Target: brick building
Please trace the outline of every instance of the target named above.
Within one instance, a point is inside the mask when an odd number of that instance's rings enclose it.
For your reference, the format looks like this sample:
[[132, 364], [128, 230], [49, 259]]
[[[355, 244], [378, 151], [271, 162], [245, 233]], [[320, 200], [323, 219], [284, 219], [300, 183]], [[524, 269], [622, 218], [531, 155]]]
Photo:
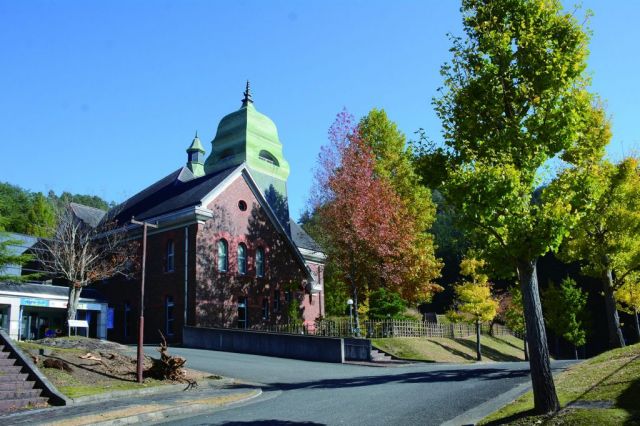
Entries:
[[[325, 255], [317, 244], [289, 217], [286, 187], [289, 170], [274, 123], [254, 108], [248, 84], [241, 108], [221, 119], [208, 159], [204, 159], [205, 151], [197, 135], [187, 150], [186, 164], [111, 210], [105, 219], [127, 224], [132, 217], [157, 224], [158, 228], [149, 230], [147, 248], [147, 268], [145, 298], [145, 335], [151, 340], [158, 339], [158, 328], [172, 341], [179, 342], [183, 325], [252, 328], [289, 321], [289, 312], [297, 312], [304, 323], [312, 322], [324, 313], [323, 274]], [[114, 313], [108, 339], [130, 342], [136, 340], [140, 289], [139, 280], [113, 280], [96, 285]], [[130, 231], [140, 239], [140, 229], [132, 226]]]

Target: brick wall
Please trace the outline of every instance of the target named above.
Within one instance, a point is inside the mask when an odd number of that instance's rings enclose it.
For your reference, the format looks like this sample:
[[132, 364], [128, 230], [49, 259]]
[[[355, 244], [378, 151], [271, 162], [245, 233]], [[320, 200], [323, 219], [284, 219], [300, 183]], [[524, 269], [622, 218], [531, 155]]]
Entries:
[[[295, 258], [292, 249], [268, 218], [243, 177], [239, 177], [215, 200], [207, 207], [212, 210], [214, 218], [199, 226], [197, 238], [197, 264], [196, 269], [197, 289], [196, 326], [235, 326], [238, 322], [238, 303], [242, 298], [246, 298], [248, 327], [262, 323], [271, 324], [288, 320], [286, 314], [285, 292], [289, 290], [301, 292], [305, 273]], [[217, 242], [224, 238], [228, 244], [228, 272], [220, 272], [217, 267]], [[247, 246], [247, 274], [241, 275], [238, 271], [237, 252], [240, 242]], [[265, 273], [263, 278], [256, 277], [255, 254], [258, 247], [263, 247], [265, 254]], [[239, 201], [244, 201], [247, 207], [244, 211], [239, 208]], [[264, 303], [267, 303], [269, 314], [265, 319]], [[279, 293], [279, 302], [274, 301]]]
[[[145, 287], [145, 342], [159, 342], [159, 329], [165, 334], [169, 342], [179, 342], [182, 338], [181, 334], [184, 323], [185, 301], [184, 295], [185, 287], [185, 261], [187, 261], [187, 287], [188, 291], [187, 322], [194, 321], [195, 303], [195, 245], [197, 224], [188, 225], [188, 259], [185, 258], [185, 226], [148, 235], [147, 242], [146, 282]], [[109, 306], [114, 308], [114, 328], [108, 331], [108, 339], [131, 343], [137, 341], [137, 333], [140, 298], [140, 278], [131, 280], [117, 278], [96, 286], [109, 302]], [[170, 240], [174, 243], [174, 266], [172, 271], [167, 269], [167, 247]], [[168, 297], [173, 303], [173, 334], [168, 334], [167, 319]], [[130, 308], [127, 315], [126, 303]]]
[[[202, 326], [238, 326], [238, 303], [246, 297], [248, 327], [289, 321], [286, 298], [287, 292], [299, 302], [304, 321], [313, 322], [324, 310], [324, 294], [305, 295], [303, 283], [307, 274], [295, 258], [293, 250], [269, 219], [243, 177], [239, 177], [207, 207], [212, 210], [214, 217], [204, 223], [188, 225], [188, 258], [185, 259], [185, 236], [184, 226], [149, 234], [147, 242], [147, 268], [145, 296], [145, 342], [157, 342], [159, 338], [158, 329], [165, 333], [167, 328], [167, 296], [173, 300], [173, 335], [166, 336], [169, 342], [181, 342], [184, 322], [185, 302], [185, 260], [187, 263], [187, 325]], [[139, 311], [140, 279], [128, 280], [117, 278], [96, 286], [114, 309], [114, 328], [108, 331], [108, 339], [131, 343], [136, 342]], [[217, 267], [217, 241], [222, 238], [228, 242], [228, 271], [220, 272]], [[247, 274], [239, 274], [237, 250], [241, 242], [247, 246]], [[265, 253], [264, 277], [256, 277], [256, 249], [262, 247]], [[167, 270], [167, 245], [170, 239], [174, 244], [174, 267], [172, 271]], [[307, 264], [322, 277], [322, 265], [314, 263]], [[243, 212], [238, 205], [241, 200], [248, 206]], [[127, 313], [124, 308], [127, 302], [131, 308]], [[268, 317], [264, 316], [267, 303]]]

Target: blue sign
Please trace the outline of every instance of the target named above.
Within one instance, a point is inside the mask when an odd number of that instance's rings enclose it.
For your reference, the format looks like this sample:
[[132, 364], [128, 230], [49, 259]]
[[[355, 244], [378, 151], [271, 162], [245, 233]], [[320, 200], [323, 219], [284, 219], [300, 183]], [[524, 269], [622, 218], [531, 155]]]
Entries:
[[29, 306], [48, 307], [49, 305], [49, 301], [45, 299], [33, 298], [21, 298], [20, 303], [24, 306]]
[[114, 308], [108, 308], [107, 315], [107, 329], [113, 329], [114, 327]]

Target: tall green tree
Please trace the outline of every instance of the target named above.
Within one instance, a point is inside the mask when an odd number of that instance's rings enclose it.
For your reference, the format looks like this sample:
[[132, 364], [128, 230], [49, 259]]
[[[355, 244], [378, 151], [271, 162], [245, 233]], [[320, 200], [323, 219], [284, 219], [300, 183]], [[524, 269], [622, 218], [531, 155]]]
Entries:
[[586, 340], [586, 332], [585, 327], [587, 294], [582, 291], [574, 280], [568, 277], [562, 280], [559, 286], [551, 282], [549, 286], [543, 293], [545, 319], [549, 327], [557, 336], [561, 336], [574, 346], [575, 357], [577, 360], [577, 347], [585, 344]]
[[574, 221], [572, 206], [563, 198], [543, 198], [537, 189], [541, 182], [540, 170], [547, 161], [558, 156], [570, 162], [589, 154], [601, 154], [600, 141], [590, 135], [591, 116], [603, 113], [594, 107], [594, 100], [587, 90], [589, 82], [585, 74], [588, 36], [574, 14], [563, 12], [559, 0], [462, 0], [462, 10], [464, 37], [452, 37], [452, 61], [441, 68], [445, 87], [434, 103], [444, 129], [444, 137], [453, 167], [444, 185], [444, 194], [470, 238], [494, 266], [504, 266], [517, 273], [523, 299], [535, 408], [536, 413], [550, 413], [560, 408], [551, 371], [547, 340], [539, 294], [536, 267], [538, 258], [551, 250], [556, 250]]
[[12, 232], [26, 234], [28, 233], [29, 220], [27, 218], [31, 203], [31, 196], [29, 192], [23, 189], [18, 186], [7, 183], [0, 183], [0, 216], [4, 218], [4, 227], [7, 232]]
[[27, 217], [26, 234], [39, 237], [47, 237], [51, 235], [53, 229], [55, 229], [56, 219], [56, 215], [53, 205], [40, 193], [34, 193], [30, 205], [27, 212]]
[[482, 361], [481, 344], [481, 323], [493, 320], [497, 313], [498, 303], [491, 293], [491, 286], [488, 280], [488, 276], [481, 271], [485, 266], [485, 261], [472, 258], [462, 259], [460, 267], [462, 275], [469, 278], [453, 286], [456, 297], [454, 303], [454, 310], [450, 313], [449, 317], [455, 320], [460, 320], [473, 323], [476, 327], [476, 346], [477, 360]]
[[[412, 265], [412, 273], [405, 277], [403, 288], [412, 290], [404, 292], [404, 296], [415, 295], [419, 297], [431, 296], [418, 291], [423, 282], [430, 282], [439, 277], [442, 264], [435, 254], [434, 236], [431, 232], [436, 216], [436, 208], [429, 188], [421, 184], [421, 180], [415, 169], [411, 147], [407, 144], [406, 137], [388, 117], [384, 109], [373, 109], [359, 121], [358, 128], [360, 136], [364, 144], [370, 148], [375, 160], [373, 165], [376, 176], [389, 182], [407, 210], [408, 215], [412, 218], [414, 235], [410, 236], [414, 241], [410, 252], [404, 254]], [[419, 299], [409, 301], [428, 301]]]
[[407, 306], [405, 301], [401, 298], [399, 294], [388, 290], [383, 287], [370, 293], [368, 302], [369, 306], [368, 317], [373, 320], [396, 319], [405, 319], [404, 313]]
[[609, 344], [611, 348], [624, 347], [624, 339], [620, 325], [616, 302], [615, 293], [629, 275], [640, 270], [640, 166], [637, 158], [627, 158], [616, 164], [606, 161], [587, 163], [564, 171], [549, 188], [549, 194], [556, 196], [563, 194], [572, 194], [572, 204], [580, 210], [582, 214], [570, 238], [566, 240], [560, 253], [566, 261], [582, 261], [582, 273], [598, 278], [602, 282], [609, 337]]

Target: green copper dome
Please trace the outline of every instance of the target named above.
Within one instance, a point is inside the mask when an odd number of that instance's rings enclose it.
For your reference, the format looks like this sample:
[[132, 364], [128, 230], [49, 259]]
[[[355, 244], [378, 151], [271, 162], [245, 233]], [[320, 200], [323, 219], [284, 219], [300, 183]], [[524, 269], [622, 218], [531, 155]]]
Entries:
[[204, 165], [205, 174], [213, 173], [245, 163], [253, 178], [284, 227], [288, 229], [288, 223], [289, 217], [287, 195], [287, 180], [290, 170], [289, 165], [283, 154], [283, 147], [279, 140], [276, 126], [271, 119], [256, 110], [253, 104], [248, 81], [240, 109], [224, 117], [219, 123], [216, 135], [212, 142], [212, 151]]
[[247, 89], [243, 103], [240, 109], [224, 117], [219, 123], [216, 135], [212, 143], [212, 151], [205, 163], [205, 170], [207, 174], [216, 172], [246, 162], [249, 168], [286, 182], [290, 171], [288, 162], [284, 158], [282, 145], [279, 140], [276, 126], [271, 119], [256, 110]]

